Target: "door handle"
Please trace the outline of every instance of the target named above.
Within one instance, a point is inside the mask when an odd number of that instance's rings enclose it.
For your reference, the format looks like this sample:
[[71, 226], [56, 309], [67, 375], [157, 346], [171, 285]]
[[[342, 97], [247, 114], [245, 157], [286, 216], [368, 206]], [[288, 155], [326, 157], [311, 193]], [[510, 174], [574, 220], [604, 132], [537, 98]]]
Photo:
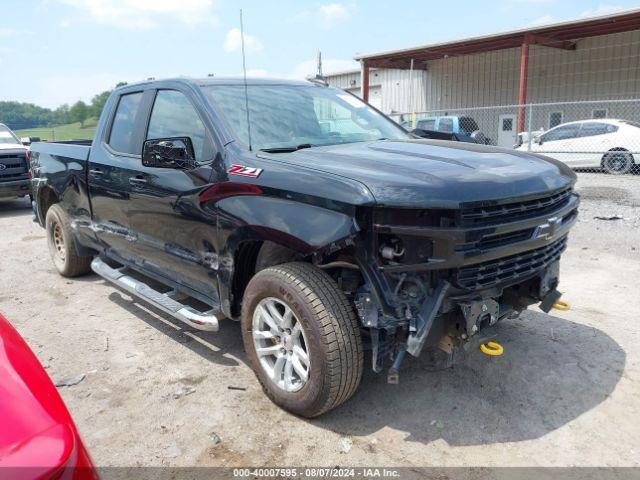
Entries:
[[138, 176], [134, 177], [130, 177], [129, 179], [129, 183], [132, 185], [141, 185], [146, 184], [148, 183], [146, 179], [143, 177]]
[[90, 171], [89, 169], [89, 174], [95, 176], [103, 175], [104, 173], [104, 171], [100, 169], [91, 169]]

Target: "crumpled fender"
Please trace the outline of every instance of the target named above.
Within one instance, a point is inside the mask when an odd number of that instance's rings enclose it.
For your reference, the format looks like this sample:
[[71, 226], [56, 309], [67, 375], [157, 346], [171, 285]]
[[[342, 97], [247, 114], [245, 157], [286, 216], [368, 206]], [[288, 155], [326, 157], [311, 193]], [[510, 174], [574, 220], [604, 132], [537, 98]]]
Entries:
[[[357, 234], [359, 229], [354, 217], [354, 212], [343, 212], [329, 209], [318, 206], [280, 198], [255, 195], [242, 195], [223, 199], [217, 203], [220, 223], [219, 227], [223, 237], [223, 252], [232, 253], [243, 241], [254, 240], [271, 241], [303, 254], [310, 254], [331, 244]], [[225, 238], [225, 233], [231, 234]]]

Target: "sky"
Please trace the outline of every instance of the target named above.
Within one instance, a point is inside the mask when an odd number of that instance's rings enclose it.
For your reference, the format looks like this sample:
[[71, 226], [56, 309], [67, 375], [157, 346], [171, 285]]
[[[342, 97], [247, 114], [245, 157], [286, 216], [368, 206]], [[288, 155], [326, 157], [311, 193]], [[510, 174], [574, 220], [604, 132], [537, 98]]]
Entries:
[[132, 82], [153, 78], [239, 75], [243, 72], [240, 49], [239, 8], [243, 10], [248, 75], [287, 78], [302, 78], [315, 72], [317, 50], [322, 51], [324, 73], [358, 67], [352, 58], [356, 54], [388, 50], [610, 13], [620, 10], [640, 7], [640, 1], [613, 0], [609, 3], [587, 0], [496, 0], [447, 2], [422, 0], [390, 0], [306, 1], [276, 0], [0, 0], [0, 100], [18, 100], [52, 108], [79, 100], [89, 101], [94, 94], [111, 88], [121, 81]]

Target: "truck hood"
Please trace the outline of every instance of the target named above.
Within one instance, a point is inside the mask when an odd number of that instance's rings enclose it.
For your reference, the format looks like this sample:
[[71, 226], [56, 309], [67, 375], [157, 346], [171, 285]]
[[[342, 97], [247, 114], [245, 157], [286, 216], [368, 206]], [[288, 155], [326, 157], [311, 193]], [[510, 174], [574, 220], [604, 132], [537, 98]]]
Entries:
[[358, 181], [369, 189], [379, 205], [403, 207], [422, 207], [457, 208], [461, 203], [470, 202], [500, 200], [549, 192], [573, 184], [576, 178], [575, 174], [562, 163], [542, 156], [494, 147], [466, 143], [432, 140], [408, 140], [404, 141], [382, 141], [353, 143], [304, 149], [288, 154], [278, 154], [280, 160]]
[[10, 144], [0, 143], [0, 151], [12, 150], [21, 151], [25, 151], [28, 149], [22, 145], [18, 144]]

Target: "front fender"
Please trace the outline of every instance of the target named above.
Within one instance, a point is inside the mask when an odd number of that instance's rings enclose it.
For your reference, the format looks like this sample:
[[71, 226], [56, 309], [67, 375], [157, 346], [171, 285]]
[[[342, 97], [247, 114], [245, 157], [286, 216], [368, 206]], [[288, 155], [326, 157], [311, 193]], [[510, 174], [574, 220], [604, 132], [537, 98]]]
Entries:
[[335, 242], [355, 235], [360, 230], [354, 218], [356, 209], [351, 210], [337, 211], [315, 205], [274, 197], [246, 195], [233, 197], [222, 200], [217, 204], [220, 217], [220, 232], [222, 236], [223, 250], [228, 254], [232, 254], [242, 242], [255, 240], [270, 241], [287, 247], [302, 254], [310, 254]]
[[[236, 264], [238, 254], [244, 251], [241, 246], [257, 242], [269, 241], [286, 247], [303, 255], [310, 255], [317, 251], [356, 234], [360, 230], [355, 220], [355, 208], [347, 208], [339, 211], [285, 198], [245, 194], [223, 199], [217, 202], [219, 236], [220, 244], [219, 290], [223, 310], [228, 316], [232, 317], [231, 306], [233, 299], [231, 290], [236, 269], [252, 268], [250, 259], [244, 258]], [[250, 248], [254, 253], [253, 261], [257, 256], [257, 249]]]

